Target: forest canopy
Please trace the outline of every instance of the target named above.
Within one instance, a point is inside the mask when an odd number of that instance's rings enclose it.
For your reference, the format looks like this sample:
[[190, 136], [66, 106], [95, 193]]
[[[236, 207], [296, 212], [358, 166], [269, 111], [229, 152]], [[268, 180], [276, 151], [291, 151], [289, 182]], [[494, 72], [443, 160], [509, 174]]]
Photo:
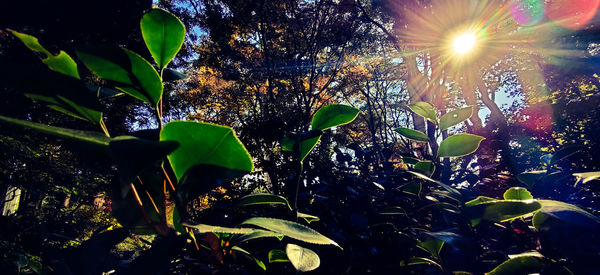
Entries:
[[48, 1], [30, 0], [5, 3], [0, 11], [0, 89], [3, 94], [0, 111], [0, 269], [10, 274], [287, 274], [304, 272], [346, 274], [593, 274], [600, 269], [600, 209], [598, 205], [600, 172], [600, 0], [263, 0]]

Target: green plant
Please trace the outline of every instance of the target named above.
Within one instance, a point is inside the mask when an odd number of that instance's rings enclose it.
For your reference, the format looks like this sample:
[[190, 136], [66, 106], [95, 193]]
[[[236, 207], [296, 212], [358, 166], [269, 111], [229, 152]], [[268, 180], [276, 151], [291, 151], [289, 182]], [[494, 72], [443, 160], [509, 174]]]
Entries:
[[[437, 140], [431, 140], [428, 135], [420, 131], [401, 127], [394, 130], [407, 139], [417, 142], [423, 142], [431, 144], [436, 144], [431, 148], [437, 148], [437, 151], [433, 152], [433, 162], [425, 160], [413, 163], [413, 168], [418, 171], [430, 176], [434, 173], [436, 165], [440, 166], [439, 158], [459, 157], [471, 154], [477, 150], [484, 137], [466, 133], [458, 133], [443, 139], [439, 145], [437, 145]], [[451, 111], [438, 118], [435, 108], [428, 103], [424, 102], [415, 102], [408, 106], [411, 111], [429, 121], [435, 125], [437, 130], [441, 132], [470, 118], [473, 114], [473, 107], [467, 107]]]
[[[82, 48], [77, 51], [78, 60], [97, 77], [109, 84], [115, 93], [123, 93], [149, 104], [154, 109], [158, 126], [156, 139], [146, 139], [133, 136], [123, 136], [111, 137], [104, 123], [100, 105], [97, 97], [89, 92], [74, 93], [28, 94], [30, 98], [47, 103], [52, 109], [99, 126], [103, 133], [62, 128], [29, 121], [0, 116], [0, 120], [85, 145], [84, 153], [110, 158], [117, 168], [120, 179], [113, 183], [112, 208], [113, 214], [121, 225], [135, 232], [157, 234], [169, 240], [173, 239], [178, 231], [195, 240], [195, 233], [221, 233], [236, 236], [239, 243], [264, 236], [285, 236], [309, 243], [337, 245], [334, 241], [305, 226], [289, 221], [257, 217], [249, 219], [242, 223], [240, 228], [229, 228], [197, 224], [189, 221], [186, 209], [188, 202], [219, 185], [224, 181], [242, 176], [253, 170], [252, 158], [230, 127], [201, 122], [187, 121], [172, 121], [165, 124], [162, 109], [165, 72], [176, 75], [175, 81], [186, 76], [166, 68], [182, 46], [185, 34], [185, 28], [179, 19], [170, 13], [160, 9], [152, 9], [142, 16], [140, 25], [143, 38], [155, 64], [153, 65], [135, 52], [119, 47], [92, 47]], [[52, 70], [81, 81], [77, 62], [63, 50], [56, 56], [44, 48], [35, 37], [14, 31], [12, 33], [30, 49], [46, 56], [42, 61]], [[294, 266], [303, 272], [318, 267], [318, 256], [305, 248], [290, 244], [287, 254]], [[324, 112], [318, 112], [313, 126], [321, 130], [349, 122], [338, 106], [327, 106]], [[246, 251], [235, 245], [230, 249], [251, 257]], [[318, 136], [308, 150], [318, 141]], [[264, 228], [259, 230], [248, 226]]]

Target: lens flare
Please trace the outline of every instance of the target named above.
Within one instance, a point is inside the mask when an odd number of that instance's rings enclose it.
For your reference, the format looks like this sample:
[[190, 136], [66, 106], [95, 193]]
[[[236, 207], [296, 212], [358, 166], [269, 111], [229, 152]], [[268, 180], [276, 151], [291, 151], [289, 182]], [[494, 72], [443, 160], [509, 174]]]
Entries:
[[540, 22], [544, 15], [544, 0], [515, 0], [510, 7], [510, 11], [512, 16], [516, 22], [522, 25], [529, 26], [534, 25]]
[[471, 33], [465, 33], [455, 38], [453, 42], [454, 51], [458, 53], [459, 54], [463, 54], [467, 53], [472, 50], [475, 45], [476, 41], [476, 40], [475, 36]]
[[578, 30], [587, 26], [596, 14], [600, 5], [600, 0], [554, 0], [546, 3], [546, 16], [556, 23], [566, 28]]

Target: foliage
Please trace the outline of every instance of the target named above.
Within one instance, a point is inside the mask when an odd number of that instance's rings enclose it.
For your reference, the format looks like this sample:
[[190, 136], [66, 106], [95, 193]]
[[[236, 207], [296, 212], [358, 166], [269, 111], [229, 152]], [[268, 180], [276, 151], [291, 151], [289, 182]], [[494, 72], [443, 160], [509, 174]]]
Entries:
[[[0, 32], [0, 58], [8, 81], [1, 87], [7, 96], [0, 116], [0, 193], [7, 206], [18, 197], [22, 200], [15, 213], [0, 216], [0, 268], [10, 273], [90, 274], [95, 273], [140, 274], [200, 273], [223, 274], [286, 274], [309, 272], [344, 274], [513, 274], [518, 273], [591, 274], [597, 270], [600, 255], [597, 151], [595, 138], [598, 120], [596, 103], [598, 78], [590, 67], [559, 76], [563, 68], [546, 67], [541, 80], [524, 79], [523, 75], [534, 66], [525, 54], [508, 54], [497, 64], [472, 64], [468, 76], [453, 75], [434, 48], [421, 47], [423, 40], [399, 30], [399, 37], [386, 28], [414, 29], [409, 12], [426, 6], [438, 12], [432, 1], [407, 1], [394, 4], [378, 1], [184, 1], [156, 1], [165, 9], [153, 8], [135, 15], [134, 33], [124, 26], [127, 38], [97, 44], [93, 34], [62, 41], [64, 36], [47, 34], [43, 26], [19, 27]], [[493, 98], [499, 90], [514, 88], [524, 98], [504, 114]], [[577, 32], [572, 38], [592, 48], [598, 37]], [[492, 111], [487, 121], [480, 116], [478, 99]], [[502, 26], [490, 21], [501, 32], [520, 32], [512, 25]], [[547, 87], [548, 95], [535, 94], [535, 87]], [[409, 17], [387, 16], [403, 9]], [[57, 112], [49, 114], [42, 104]]]

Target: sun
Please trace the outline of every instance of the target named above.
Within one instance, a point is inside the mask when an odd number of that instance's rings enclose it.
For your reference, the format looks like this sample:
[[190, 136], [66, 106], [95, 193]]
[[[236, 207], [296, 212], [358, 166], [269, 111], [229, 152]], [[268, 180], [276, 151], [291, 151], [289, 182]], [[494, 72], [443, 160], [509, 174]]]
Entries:
[[453, 42], [453, 48], [455, 52], [462, 55], [467, 53], [471, 51], [474, 47], [476, 43], [476, 38], [474, 34], [470, 33], [465, 33], [456, 37]]

